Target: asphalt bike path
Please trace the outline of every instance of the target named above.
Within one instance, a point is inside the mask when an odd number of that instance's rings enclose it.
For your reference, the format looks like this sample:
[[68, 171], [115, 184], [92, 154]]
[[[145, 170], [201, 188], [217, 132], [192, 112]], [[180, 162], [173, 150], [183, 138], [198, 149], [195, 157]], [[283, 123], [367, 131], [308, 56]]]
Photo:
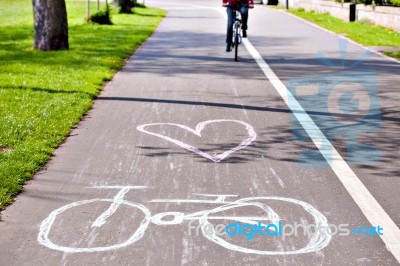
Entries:
[[[5, 211], [0, 224], [0, 265], [314, 265], [396, 265], [396, 232], [383, 231], [387, 238], [350, 233], [346, 235], [312, 234], [293, 236], [254, 236], [250, 241], [244, 236], [229, 236], [210, 230], [206, 225], [227, 225], [236, 221], [253, 225], [257, 222], [279, 224], [348, 224], [349, 228], [377, 226], [368, 220], [374, 213], [366, 213], [368, 202], [356, 203], [358, 189], [350, 191], [331, 167], [308, 167], [299, 161], [304, 151], [316, 150], [314, 143], [302, 135], [301, 127], [293, 121], [292, 106], [285, 103], [278, 91], [279, 83], [311, 86], [312, 82], [332, 82], [345, 76], [342, 69], [354, 76], [364, 69], [337, 67], [343, 56], [340, 38], [278, 11], [259, 6], [250, 11], [249, 38], [239, 48], [239, 62], [233, 62], [233, 54], [224, 52], [225, 19], [218, 1], [146, 1], [147, 5], [158, 6], [168, 10], [168, 15], [148, 41], [136, 52], [100, 95], [91, 111], [55, 153], [54, 157]], [[381, 111], [380, 130], [361, 130], [344, 122], [340, 128], [359, 134], [358, 141], [369, 140], [381, 153], [381, 160], [373, 163], [365, 161], [349, 164], [352, 170], [389, 218], [381, 220], [399, 225], [398, 166], [398, 122], [395, 90], [398, 83], [399, 64], [371, 53], [362, 63], [376, 68], [376, 79]], [[345, 59], [356, 62], [366, 49], [347, 42]], [[346, 141], [338, 137], [330, 142], [345, 159]], [[326, 124], [316, 123], [325, 134], [334, 135], [333, 131]], [[269, 74], [263, 63], [267, 63], [278, 77]], [[333, 66], [324, 65], [326, 57], [333, 62]], [[330, 113], [316, 113], [315, 116], [329, 117]], [[307, 105], [309, 101], [299, 97], [299, 103]], [[318, 50], [326, 55], [317, 57]]]

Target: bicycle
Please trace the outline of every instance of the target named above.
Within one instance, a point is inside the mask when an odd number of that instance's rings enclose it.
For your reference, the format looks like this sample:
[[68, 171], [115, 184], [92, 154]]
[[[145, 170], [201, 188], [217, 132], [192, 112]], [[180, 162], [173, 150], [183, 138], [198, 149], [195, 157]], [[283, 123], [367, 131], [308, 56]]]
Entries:
[[[231, 220], [255, 225], [260, 221], [270, 221], [274, 223], [278, 223], [280, 219], [278, 214], [269, 206], [259, 202], [261, 200], [274, 200], [291, 203], [299, 205], [314, 218], [315, 222], [327, 226], [327, 220], [319, 211], [307, 203], [293, 199], [276, 197], [255, 197], [245, 198], [234, 201], [227, 201], [227, 197], [237, 197], [237, 195], [195, 194], [205, 197], [216, 197], [216, 200], [180, 199], [157, 199], [148, 201], [152, 203], [185, 203], [218, 204], [221, 206], [208, 210], [204, 210], [186, 214], [182, 212], [163, 212], [152, 215], [149, 209], [141, 204], [124, 200], [125, 195], [132, 189], [145, 189], [148, 187], [142, 186], [98, 186], [92, 188], [105, 189], [119, 189], [119, 191], [113, 199], [105, 198], [99, 198], [79, 201], [68, 204], [53, 211], [48, 216], [41, 224], [37, 240], [41, 244], [51, 249], [61, 251], [68, 253], [89, 252], [97, 252], [113, 250], [131, 245], [142, 238], [150, 223], [157, 225], [174, 225], [181, 224], [185, 221], [198, 220], [203, 236], [209, 240], [221, 246], [234, 251], [264, 255], [281, 255], [298, 254], [312, 252], [322, 249], [330, 243], [331, 236], [318, 233], [311, 237], [307, 246], [300, 249], [288, 251], [275, 251], [251, 249], [232, 244], [216, 235], [214, 230], [210, 235], [206, 230], [211, 224], [208, 220]], [[109, 202], [111, 203], [107, 210], [100, 214], [90, 227], [100, 227], [107, 223], [107, 219], [111, 217], [118, 209], [122, 205], [138, 209], [143, 213], [144, 217], [142, 221], [134, 233], [125, 242], [99, 247], [72, 247], [55, 244], [49, 237], [54, 222], [60, 214], [65, 212], [75, 207], [98, 202]], [[254, 216], [219, 216], [215, 214], [228, 210], [241, 207], [250, 207], [252, 206], [261, 209], [267, 216], [252, 217]], [[166, 220], [163, 218], [173, 216], [173, 220]]]
[[241, 13], [237, 10], [233, 10], [235, 18], [234, 20], [233, 27], [233, 36], [232, 45], [234, 48], [234, 57], [236, 63], [238, 60], [238, 47], [240, 43], [241, 45], [242, 39], [242, 22]]

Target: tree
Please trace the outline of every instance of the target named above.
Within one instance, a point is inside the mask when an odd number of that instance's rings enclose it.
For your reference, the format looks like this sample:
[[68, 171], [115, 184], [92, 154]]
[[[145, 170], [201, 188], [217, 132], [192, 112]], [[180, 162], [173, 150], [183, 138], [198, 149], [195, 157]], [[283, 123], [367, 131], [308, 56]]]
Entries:
[[132, 9], [134, 7], [134, 3], [135, 4], [133, 0], [118, 0], [117, 2], [119, 7], [120, 7], [119, 13], [133, 14]]
[[34, 17], [34, 48], [40, 50], [44, 51], [65, 49], [69, 49], [68, 36], [68, 28], [66, 7], [65, 0], [32, 0]]

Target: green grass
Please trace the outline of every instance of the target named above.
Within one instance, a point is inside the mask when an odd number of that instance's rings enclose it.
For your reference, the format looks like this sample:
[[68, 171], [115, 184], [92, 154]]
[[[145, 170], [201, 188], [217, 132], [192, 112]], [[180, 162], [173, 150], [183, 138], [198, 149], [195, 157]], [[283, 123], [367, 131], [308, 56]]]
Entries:
[[[400, 33], [387, 28], [371, 25], [365, 22], [347, 22], [337, 18], [333, 17], [327, 13], [308, 12], [303, 9], [297, 9], [295, 10], [289, 10], [290, 13], [312, 22], [327, 29], [346, 36], [346, 37], [366, 46], [374, 46], [397, 47], [400, 49]], [[384, 52], [388, 55], [396, 58], [400, 60], [400, 51], [397, 52]]]
[[122, 66], [124, 61], [153, 31], [165, 14], [162, 10], [147, 8], [135, 8], [135, 15], [120, 15], [112, 11], [112, 26], [85, 23], [85, 2], [67, 2], [70, 51], [42, 52], [32, 50], [33, 36], [33, 14], [31, 0], [0, 0], [0, 172], [0, 210], [12, 202], [14, 196], [20, 192], [25, 181], [30, 179], [50, 158], [54, 150], [66, 137], [70, 131], [90, 108], [94, 99], [106, 81], [111, 79], [114, 73]]
[[389, 52], [385, 52], [386, 55], [396, 58], [399, 60], [400, 60], [400, 49], [399, 51]]

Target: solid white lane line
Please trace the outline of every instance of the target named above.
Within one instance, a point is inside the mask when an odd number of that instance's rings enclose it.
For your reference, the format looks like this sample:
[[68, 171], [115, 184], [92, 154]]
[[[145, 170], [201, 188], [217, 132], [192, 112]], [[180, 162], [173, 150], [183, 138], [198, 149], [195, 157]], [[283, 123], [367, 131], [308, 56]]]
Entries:
[[[247, 38], [242, 40], [245, 46], [265, 75], [293, 113], [297, 119], [329, 164], [350, 195], [372, 225], [376, 226], [380, 225], [384, 229], [384, 233], [380, 236], [388, 249], [400, 263], [400, 230], [397, 226], [364, 185], [346, 162], [302, 107], [297, 101], [284, 84], [276, 75]], [[325, 145], [320, 145], [321, 141]]]

